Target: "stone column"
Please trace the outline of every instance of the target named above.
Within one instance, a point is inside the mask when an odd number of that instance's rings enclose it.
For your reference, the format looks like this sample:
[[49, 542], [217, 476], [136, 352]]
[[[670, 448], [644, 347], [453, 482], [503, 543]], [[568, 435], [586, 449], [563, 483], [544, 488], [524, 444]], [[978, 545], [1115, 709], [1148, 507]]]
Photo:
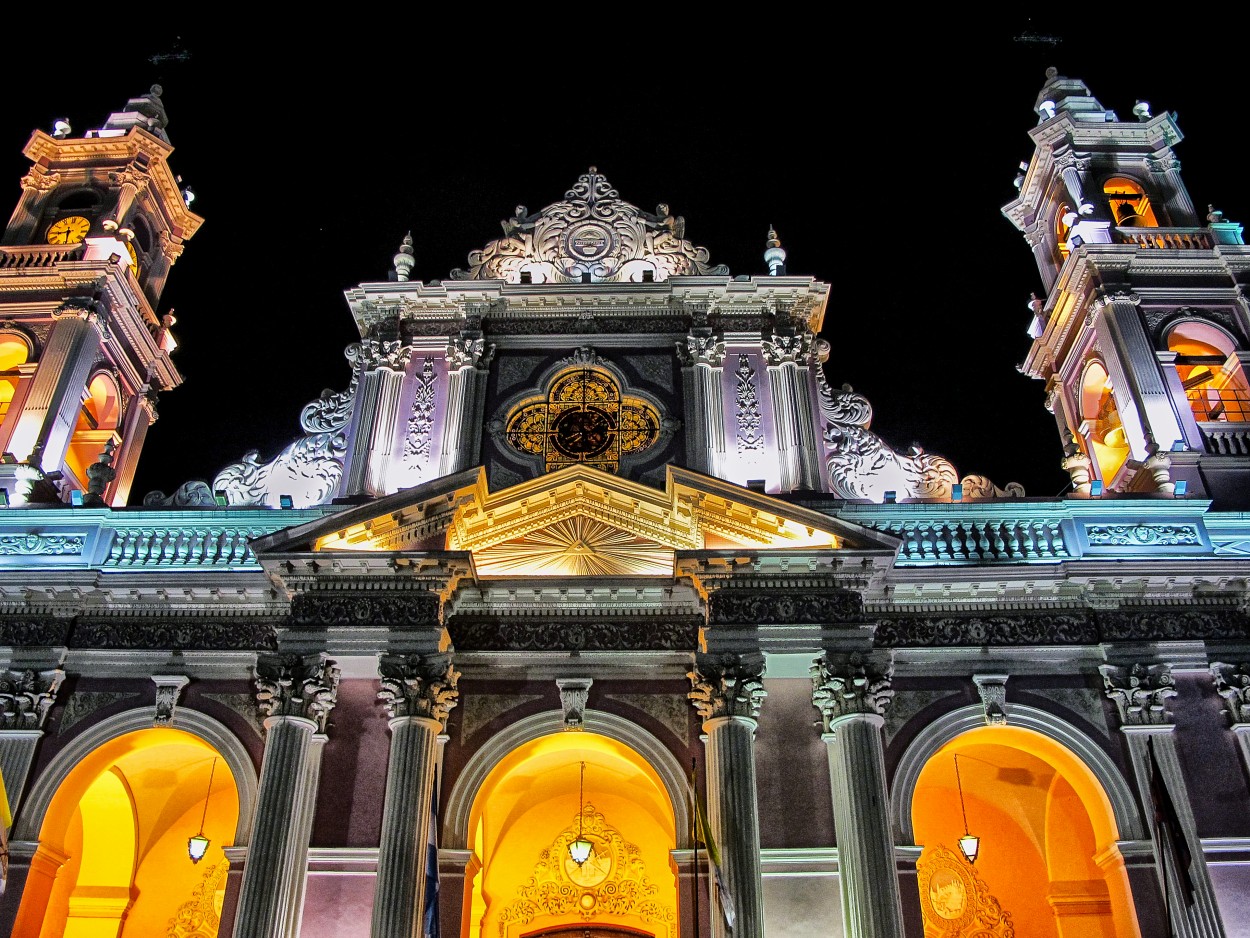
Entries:
[[721, 478], [726, 445], [723, 380], [724, 341], [716, 336], [699, 334], [687, 336], [685, 345], [677, 344], [678, 353], [683, 363], [683, 387], [686, 403], [685, 416], [687, 457], [691, 468]]
[[[1150, 827], [1156, 864], [1172, 927], [1177, 938], [1224, 938], [1224, 931], [1175, 745], [1173, 720], [1165, 701], [1176, 693], [1169, 665], [1136, 663], [1128, 666], [1100, 665], [1106, 694], [1118, 708], [1144, 813]], [[1193, 888], [1193, 903], [1187, 904], [1180, 882], [1183, 871], [1176, 869], [1176, 845], [1171, 842], [1172, 835], [1157, 819], [1163, 816], [1151, 785], [1157, 771], [1158, 790], [1173, 804], [1184, 843], [1191, 857], [1188, 872]]]
[[753, 743], [761, 701], [767, 695], [762, 683], [765, 662], [760, 652], [734, 653], [713, 654], [695, 653], [695, 668], [689, 675], [693, 688], [689, 695], [702, 719], [705, 734], [708, 820], [720, 854], [723, 887], [728, 893], [736, 920], [729, 928], [718, 896], [719, 884], [712, 887], [713, 938], [763, 938], [763, 895], [756, 782]]
[[445, 355], [447, 370], [447, 400], [439, 459], [439, 476], [445, 476], [477, 464], [480, 447], [480, 437], [477, 433], [488, 366], [493, 357], [495, 346], [489, 344], [476, 332], [449, 339]]
[[234, 938], [285, 938], [298, 934], [307, 864], [308, 839], [315, 802], [320, 752], [327, 718], [335, 703], [340, 672], [324, 654], [308, 655], [262, 655], [257, 660], [255, 681], [260, 710], [265, 716], [266, 739], [251, 840], [235, 919]]
[[903, 938], [902, 911], [893, 840], [888, 816], [889, 796], [886, 784], [883, 737], [884, 714], [891, 701], [892, 660], [888, 654], [827, 652], [813, 664], [813, 705], [820, 710], [828, 752], [839, 863], [839, 874], [844, 934], [849, 938]]
[[116, 475], [106, 500], [110, 505], [124, 506], [128, 499], [138, 460], [149, 429], [157, 418], [156, 404], [157, 392], [150, 385], [146, 385], [131, 397], [122, 431], [122, 441], [114, 462]]
[[1224, 698], [1231, 722], [1231, 728], [1236, 738], [1246, 769], [1250, 773], [1250, 662], [1231, 664], [1215, 662], [1210, 665], [1210, 670], [1214, 679], [1218, 693]]
[[58, 669], [38, 671], [27, 669], [0, 672], [0, 772], [11, 813], [17, 816], [26, 781], [39, 741], [43, 735], [43, 727], [65, 673]]
[[9, 450], [19, 460], [26, 460], [39, 443], [43, 445], [38, 467], [47, 471], [59, 470], [79, 415], [88, 376], [98, 357], [105, 309], [103, 303], [85, 298], [68, 299], [54, 314], [55, 321], [31, 383], [25, 403], [9, 442]]
[[761, 345], [768, 366], [774, 425], [781, 472], [781, 491], [792, 491], [798, 487], [820, 490], [820, 471], [815, 426], [810, 404], [814, 389], [809, 382], [811, 367], [818, 366], [813, 335], [809, 332], [791, 336], [775, 335]]
[[347, 356], [357, 370], [357, 388], [348, 436], [348, 444], [341, 492], [347, 497], [363, 493], [380, 494], [384, 483], [385, 470], [390, 458], [402, 378], [411, 349], [397, 341], [365, 340], [347, 350]]
[[378, 663], [382, 682], [380, 695], [390, 715], [391, 739], [371, 933], [374, 938], [422, 938], [425, 906], [425, 882], [434, 785], [440, 747], [439, 740], [450, 710], [456, 704], [458, 672], [454, 671], [450, 654], [382, 654]]

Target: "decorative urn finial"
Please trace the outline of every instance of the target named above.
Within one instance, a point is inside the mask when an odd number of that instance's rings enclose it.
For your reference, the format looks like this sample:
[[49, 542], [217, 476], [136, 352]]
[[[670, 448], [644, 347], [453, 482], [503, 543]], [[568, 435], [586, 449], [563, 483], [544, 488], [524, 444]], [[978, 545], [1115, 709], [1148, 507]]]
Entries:
[[770, 226], [764, 257], [771, 276], [785, 275], [785, 262], [787, 255], [785, 250], [781, 247], [781, 243], [775, 230]]
[[407, 282], [410, 278], [410, 274], [415, 264], [412, 235], [410, 231], [404, 237], [398, 252], [393, 259], [393, 263], [396, 273], [396, 279], [401, 282]]

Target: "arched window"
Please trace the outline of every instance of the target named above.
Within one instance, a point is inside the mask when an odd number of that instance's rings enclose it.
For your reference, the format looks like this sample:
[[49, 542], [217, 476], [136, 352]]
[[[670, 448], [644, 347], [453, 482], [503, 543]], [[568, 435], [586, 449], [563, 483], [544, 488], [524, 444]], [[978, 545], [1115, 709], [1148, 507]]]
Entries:
[[1128, 457], [1129, 446], [1112, 391], [1109, 375], [1101, 362], [1094, 361], [1087, 366], [1080, 389], [1080, 413], [1087, 430], [1092, 452], [1097, 463], [1099, 476], [1108, 486]]
[[2, 332], [0, 336], [0, 423], [6, 418], [21, 376], [18, 367], [29, 360], [31, 349], [27, 340], [21, 335], [11, 332]]
[[121, 399], [116, 382], [109, 373], [101, 372], [95, 375], [90, 382], [66, 456], [66, 465], [80, 483], [80, 487], [85, 490], [88, 482], [86, 467], [97, 461], [108, 440], [114, 439], [121, 417]]
[[1159, 225], [1149, 199], [1141, 185], [1134, 181], [1125, 177], [1111, 177], [1104, 184], [1103, 189], [1116, 225], [1120, 227], [1158, 227]]
[[1188, 319], [1176, 325], [1168, 333], [1168, 348], [1177, 355], [1174, 363], [1195, 419], [1201, 422], [1223, 421], [1236, 422], [1250, 422], [1250, 389], [1241, 363], [1235, 354], [1235, 343], [1227, 333], [1212, 324]]
[[510, 446], [524, 454], [542, 457], [546, 472], [581, 463], [613, 474], [619, 471], [621, 458], [649, 449], [659, 438], [660, 416], [651, 405], [638, 398], [622, 395], [614, 378], [604, 370], [587, 366], [569, 369], [556, 376], [545, 399], [530, 399], [514, 408], [506, 420], [506, 439]]
[[1055, 232], [1058, 249], [1062, 259], [1066, 259], [1070, 252], [1068, 243], [1072, 225], [1076, 216], [1071, 206], [1066, 203], [1060, 203], [1055, 218]]

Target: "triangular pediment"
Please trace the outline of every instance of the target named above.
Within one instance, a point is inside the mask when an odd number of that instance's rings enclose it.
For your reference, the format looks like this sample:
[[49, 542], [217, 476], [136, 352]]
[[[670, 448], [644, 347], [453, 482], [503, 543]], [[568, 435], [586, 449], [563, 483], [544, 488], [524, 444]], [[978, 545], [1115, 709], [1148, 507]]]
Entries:
[[897, 542], [879, 533], [712, 477], [670, 466], [663, 491], [585, 466], [576, 466], [491, 492], [483, 469], [465, 471], [262, 539], [254, 545], [258, 553], [449, 551], [468, 554], [476, 574], [483, 577], [673, 575], [677, 553], [709, 550], [798, 551], [844, 550], [893, 551]]

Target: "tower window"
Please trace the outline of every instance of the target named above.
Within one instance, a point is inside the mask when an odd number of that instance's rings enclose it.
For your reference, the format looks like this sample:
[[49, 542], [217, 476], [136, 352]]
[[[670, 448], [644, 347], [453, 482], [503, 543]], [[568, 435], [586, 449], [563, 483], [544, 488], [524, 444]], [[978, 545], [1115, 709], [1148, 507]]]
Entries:
[[0, 334], [0, 423], [7, 415], [21, 377], [18, 367], [28, 361], [31, 349], [25, 338], [10, 332]]
[[1108, 373], [1101, 362], [1093, 361], [1086, 368], [1081, 387], [1080, 412], [1083, 419], [1082, 427], [1088, 439], [1090, 451], [1095, 458], [1100, 478], [1109, 485], [1129, 456], [1129, 446], [1113, 393]]
[[1208, 323], [1192, 320], [1179, 323], [1168, 333], [1168, 348], [1177, 355], [1174, 363], [1192, 413], [1198, 422], [1250, 422], [1250, 389], [1241, 362], [1235, 353], [1235, 343], [1224, 331]]
[[506, 440], [511, 447], [524, 454], [542, 457], [546, 472], [581, 463], [612, 473], [619, 472], [621, 457], [638, 453], [651, 447], [659, 438], [660, 418], [655, 408], [640, 399], [622, 395], [616, 381], [607, 372], [597, 368], [580, 367], [560, 373], [552, 384], [546, 398], [522, 403], [513, 409], [506, 422]]
[[1149, 199], [1141, 185], [1125, 177], [1112, 177], [1105, 182], [1103, 188], [1113, 219], [1118, 227], [1160, 227]]
[[1068, 243], [1072, 226], [1075, 216], [1072, 207], [1066, 203], [1060, 203], [1055, 218], [1055, 232], [1057, 245], [1061, 258], [1066, 259], [1070, 252]]
[[111, 375], [102, 372], [96, 374], [89, 383], [74, 432], [65, 457], [66, 465], [85, 490], [87, 482], [86, 468], [97, 460], [107, 441], [114, 438], [121, 418], [121, 400], [117, 385]]

